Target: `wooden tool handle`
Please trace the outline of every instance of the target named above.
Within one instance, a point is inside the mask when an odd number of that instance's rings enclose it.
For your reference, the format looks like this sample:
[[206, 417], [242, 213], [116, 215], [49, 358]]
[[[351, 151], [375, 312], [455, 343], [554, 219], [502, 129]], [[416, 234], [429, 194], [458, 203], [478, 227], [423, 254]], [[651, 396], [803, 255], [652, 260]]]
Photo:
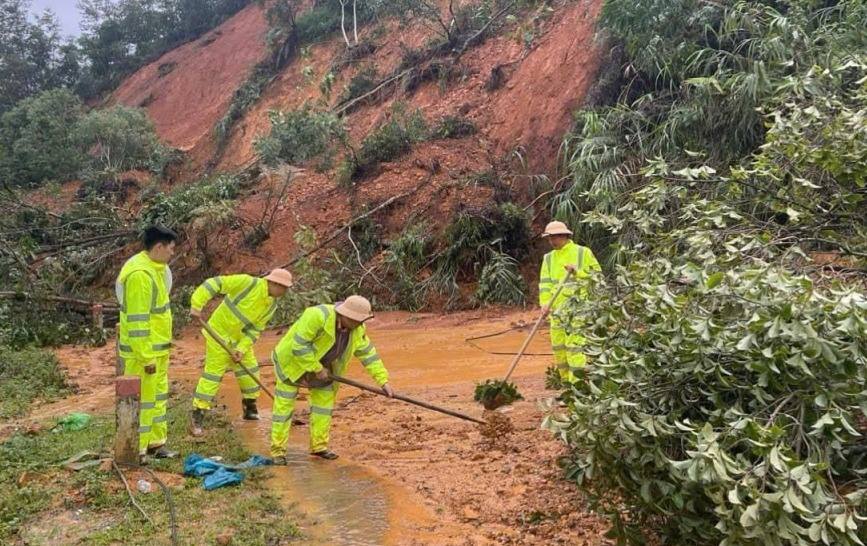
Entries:
[[[426, 402], [395, 393], [392, 398], [434, 411], [465, 420], [480, 424], [486, 424], [481, 420], [462, 413], [433, 405]], [[366, 391], [383, 396], [388, 397], [380, 388], [375, 388], [348, 378], [332, 375], [331, 380], [352, 386], [360, 389]]]
[[[548, 314], [543, 312], [534, 325], [519, 351], [515, 356], [507, 372], [503, 381], [505, 383], [507, 382], [516, 368], [519, 361], [537, 332], [541, 324]], [[559, 283], [551, 299], [551, 302], [555, 301], [564, 288], [566, 283], [573, 273], [570, 271]]]
[[[201, 317], [197, 317], [199, 322], [209, 335], [234, 359], [234, 352], [216, 331], [205, 321]], [[236, 362], [254, 381], [273, 401], [274, 395], [264, 386], [258, 378], [251, 373], [249, 369], [240, 362]]]

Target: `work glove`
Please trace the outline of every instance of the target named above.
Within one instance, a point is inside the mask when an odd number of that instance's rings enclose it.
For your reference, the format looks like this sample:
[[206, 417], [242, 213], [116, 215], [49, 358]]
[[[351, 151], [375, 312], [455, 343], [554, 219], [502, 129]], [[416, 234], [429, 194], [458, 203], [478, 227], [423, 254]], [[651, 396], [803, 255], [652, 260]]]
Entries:
[[242, 361], [243, 357], [243, 353], [237, 350], [233, 350], [232, 353], [232, 358], [235, 363], [239, 363]]
[[328, 371], [324, 367], [315, 373], [316, 378], [322, 381], [326, 381], [330, 379], [330, 377]]
[[151, 375], [155, 374], [156, 372], [156, 364], [154, 363], [149, 363], [151, 364], [147, 364], [144, 368], [145, 373]]

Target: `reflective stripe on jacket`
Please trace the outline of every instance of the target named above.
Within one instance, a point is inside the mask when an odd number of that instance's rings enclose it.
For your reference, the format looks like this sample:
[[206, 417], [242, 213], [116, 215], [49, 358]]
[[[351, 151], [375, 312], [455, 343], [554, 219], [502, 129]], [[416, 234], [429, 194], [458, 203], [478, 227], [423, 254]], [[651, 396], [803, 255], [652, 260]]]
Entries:
[[[321, 359], [334, 344], [337, 315], [333, 305], [322, 305], [307, 308], [277, 345], [272, 354], [276, 374], [282, 382], [297, 382], [304, 373], [311, 372], [316, 373], [322, 369]], [[349, 342], [343, 355], [339, 356], [332, 366], [333, 373], [338, 376], [344, 375], [351, 356], [358, 358], [366, 371], [380, 387], [388, 382], [388, 373], [374, 346], [367, 335], [363, 324], [351, 331]]]
[[124, 264], [116, 280], [115, 286], [116, 294], [120, 308], [120, 319], [118, 327], [118, 353], [121, 358], [134, 358], [147, 362], [170, 353], [172, 338], [172, 318], [169, 295], [172, 287], [172, 277], [170, 268], [166, 265], [151, 260], [146, 251], [142, 251], [131, 258]]
[[[191, 296], [191, 308], [199, 311], [217, 294], [225, 297], [210, 318], [208, 322], [223, 339], [238, 351], [245, 352], [250, 349], [267, 326], [273, 315], [276, 307], [276, 300], [269, 295], [268, 283], [265, 279], [244, 274], [235, 274], [210, 278], [200, 285]], [[206, 331], [202, 330], [203, 336], [211, 337]]]
[[583, 299], [587, 293], [586, 286], [587, 280], [590, 276], [592, 271], [599, 271], [600, 267], [591, 250], [570, 241], [560, 249], [553, 250], [545, 255], [541, 265], [539, 284], [539, 298], [540, 306], [545, 306], [550, 302], [559, 283], [568, 274], [564, 266], [571, 263], [576, 269], [575, 277], [566, 283], [557, 300], [553, 302], [552, 310], [557, 309], [560, 305], [577, 292]]

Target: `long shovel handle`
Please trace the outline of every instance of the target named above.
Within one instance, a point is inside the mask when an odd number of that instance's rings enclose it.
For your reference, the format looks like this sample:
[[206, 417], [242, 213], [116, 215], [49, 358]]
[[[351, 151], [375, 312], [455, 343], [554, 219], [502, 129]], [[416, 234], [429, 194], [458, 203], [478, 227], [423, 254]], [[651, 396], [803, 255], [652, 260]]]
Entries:
[[[197, 317], [200, 324], [221, 347], [225, 351], [234, 359], [233, 351], [219, 334], [205, 321], [201, 317]], [[273, 401], [274, 397], [273, 393], [261, 383], [259, 379], [251, 373], [249, 369], [240, 362], [236, 362], [254, 381]]]
[[[485, 421], [470, 416], [462, 413], [433, 405], [426, 402], [395, 393], [392, 398], [434, 411], [465, 420], [480, 424], [485, 424]], [[343, 377], [331, 375], [331, 380], [355, 387], [359, 389], [383, 396], [388, 397], [381, 389], [369, 386], [351, 379]]]
[[[543, 312], [534, 325], [519, 351], [515, 356], [507, 372], [503, 381], [505, 383], [507, 382], [516, 368], [518, 363], [537, 332], [541, 324], [548, 314]], [[551, 299], [551, 302], [555, 301], [564, 288], [566, 283], [573, 273], [570, 271], [559, 283]]]

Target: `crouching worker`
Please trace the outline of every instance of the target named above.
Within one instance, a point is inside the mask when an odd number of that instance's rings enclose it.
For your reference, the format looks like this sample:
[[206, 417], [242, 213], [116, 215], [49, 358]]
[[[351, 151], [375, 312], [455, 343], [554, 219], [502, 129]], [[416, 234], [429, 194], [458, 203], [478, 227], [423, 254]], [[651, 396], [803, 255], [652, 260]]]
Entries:
[[229, 355], [207, 331], [202, 330], [206, 347], [203, 373], [198, 382], [193, 400], [193, 409], [190, 432], [194, 436], [202, 436], [205, 412], [211, 409], [224, 374], [230, 369], [234, 372], [242, 394], [243, 418], [249, 420], [258, 420], [257, 400], [261, 391], [258, 384], [247, 372], [259, 379], [259, 366], [253, 351], [253, 346], [272, 318], [278, 298], [282, 297], [293, 284], [292, 274], [283, 269], [275, 269], [263, 278], [242, 274], [219, 276], [208, 279], [195, 290], [191, 298], [191, 315], [195, 318], [201, 318], [202, 308], [214, 297], [220, 294], [224, 298], [207, 322], [233, 351]]
[[364, 322], [373, 317], [368, 299], [356, 295], [334, 305], [321, 305], [307, 308], [271, 353], [277, 379], [272, 416], [271, 443], [271, 454], [277, 464], [286, 464], [287, 445], [291, 422], [299, 387], [309, 388], [310, 412], [310, 454], [329, 460], [338, 458], [336, 454], [328, 449], [329, 434], [338, 385], [329, 379], [329, 374], [343, 376], [353, 355], [360, 360], [366, 371], [389, 397], [394, 395], [388, 383], [388, 373], [375, 348], [367, 336]]

